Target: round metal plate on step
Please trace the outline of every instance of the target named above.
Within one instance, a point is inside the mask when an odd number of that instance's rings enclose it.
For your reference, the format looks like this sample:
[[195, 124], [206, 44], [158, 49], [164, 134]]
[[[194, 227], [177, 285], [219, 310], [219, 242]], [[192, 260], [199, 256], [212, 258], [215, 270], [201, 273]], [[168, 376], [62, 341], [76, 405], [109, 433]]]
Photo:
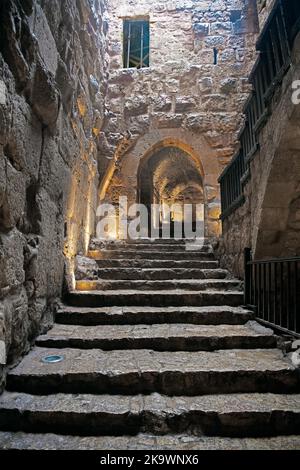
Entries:
[[64, 356], [60, 355], [51, 355], [49, 356], [44, 356], [46, 357], [42, 358], [42, 362], [48, 364], [52, 364], [62, 362], [64, 360]]

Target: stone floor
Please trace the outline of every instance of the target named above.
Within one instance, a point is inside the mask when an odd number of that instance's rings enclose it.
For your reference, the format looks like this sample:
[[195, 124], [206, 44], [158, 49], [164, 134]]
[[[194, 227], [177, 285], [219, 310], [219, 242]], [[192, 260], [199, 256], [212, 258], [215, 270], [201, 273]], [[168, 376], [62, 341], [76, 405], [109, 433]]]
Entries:
[[[37, 339], [36, 346], [8, 376], [7, 389], [0, 399], [0, 449], [175, 449], [179, 450], [230, 449], [300, 449], [300, 372], [277, 346], [278, 339], [271, 330], [264, 328], [255, 321], [251, 312], [242, 308], [243, 296], [240, 283], [219, 267], [209, 242], [195, 252], [187, 251], [183, 241], [161, 241], [112, 244], [104, 248], [93, 240], [89, 258], [78, 257], [76, 289], [58, 309], [54, 329]], [[49, 355], [63, 356], [61, 362], [48, 364], [43, 361]]]

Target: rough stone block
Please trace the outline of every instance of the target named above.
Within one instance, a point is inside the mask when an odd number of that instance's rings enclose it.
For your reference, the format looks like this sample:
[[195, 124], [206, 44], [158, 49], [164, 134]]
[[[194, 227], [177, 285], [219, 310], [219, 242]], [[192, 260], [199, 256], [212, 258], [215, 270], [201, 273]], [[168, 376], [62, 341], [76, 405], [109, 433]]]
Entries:
[[0, 80], [0, 105], [4, 106], [6, 105], [7, 97], [7, 91], [6, 86], [4, 82], [5, 81]]
[[22, 172], [18, 171], [12, 166], [8, 160], [6, 162], [6, 183], [5, 194], [3, 198], [2, 208], [0, 216], [0, 224], [7, 229], [11, 229], [18, 224], [23, 216], [24, 212], [26, 197], [26, 178]]
[[193, 27], [195, 35], [199, 37], [207, 36], [208, 35], [210, 31], [210, 27], [209, 23], [195, 23]]
[[7, 290], [10, 291], [22, 285], [25, 280], [24, 265], [24, 256], [23, 252], [25, 244], [24, 236], [15, 228], [6, 235], [1, 234], [0, 239], [0, 286], [3, 292]]
[[56, 87], [56, 84], [53, 75], [46, 70], [41, 62], [38, 62], [35, 73], [34, 79], [31, 99], [33, 107], [37, 115], [46, 126], [53, 126], [56, 122], [58, 117], [60, 102], [60, 95]]

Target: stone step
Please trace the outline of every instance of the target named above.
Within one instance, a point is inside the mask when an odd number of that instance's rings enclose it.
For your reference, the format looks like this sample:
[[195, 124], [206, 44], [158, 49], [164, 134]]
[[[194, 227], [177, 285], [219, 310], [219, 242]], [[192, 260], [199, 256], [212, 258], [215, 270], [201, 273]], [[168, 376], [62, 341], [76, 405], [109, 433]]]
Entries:
[[215, 258], [213, 252], [194, 251], [196, 252], [188, 251], [178, 252], [174, 251], [148, 250], [108, 250], [94, 251], [90, 250], [88, 253], [88, 257], [95, 259], [118, 259], [122, 260], [127, 259], [151, 259], [164, 260], [162, 259], [171, 260], [214, 260]]
[[218, 307], [214, 306], [208, 307], [167, 307], [163, 308], [155, 307], [103, 307], [97, 308], [73, 307], [65, 305], [61, 305], [57, 310], [56, 315], [56, 323], [63, 324], [88, 326], [99, 325], [129, 325], [148, 324], [146, 325], [169, 323], [186, 323], [200, 325], [218, 325], [222, 324], [235, 325], [245, 324], [247, 322], [254, 319], [254, 313], [242, 308], [225, 306]]
[[106, 244], [100, 245], [102, 244], [90, 244], [90, 251], [108, 251], [112, 252], [116, 251], [125, 252], [131, 251], [138, 252], [143, 251], [151, 253], [154, 251], [165, 252], [174, 252], [178, 253], [187, 252], [187, 253], [192, 252], [209, 253], [213, 251], [212, 246], [208, 244], [183, 243], [177, 244], [168, 244], [160, 243], [162, 244], [140, 243], [134, 243], [126, 244], [116, 243]]
[[57, 394], [42, 396], [5, 392], [0, 398], [0, 430], [7, 431], [43, 432], [45, 433], [58, 432], [68, 435], [87, 436], [113, 435], [111, 436], [135, 435], [141, 432], [157, 435], [188, 433], [203, 436], [225, 436], [242, 437], [275, 436], [279, 434], [300, 434], [300, 395], [255, 394], [240, 394], [168, 397], [156, 393], [148, 396], [92, 395]]
[[[300, 388], [300, 370], [295, 368], [278, 349], [230, 350], [220, 350], [212, 352], [159, 352], [151, 350], [131, 350], [113, 351], [70, 349], [52, 349], [36, 347], [7, 376], [7, 390], [34, 394], [73, 393], [118, 394], [159, 393], [172, 396], [179, 395], [187, 395], [192, 396], [205, 394], [248, 393], [254, 392], [259, 393], [298, 393]], [[50, 356], [63, 355], [63, 361], [50, 364], [43, 362], [43, 358]]]
[[[221, 269], [204, 269], [164, 268], [149, 269], [145, 268], [130, 268], [100, 268], [96, 270], [96, 273], [86, 271], [86, 279], [94, 280], [96, 275], [100, 279], [123, 280], [159, 280], [182, 279], [225, 279], [228, 275], [228, 271]], [[77, 279], [80, 280], [81, 276]]]
[[233, 306], [237, 306], [242, 305], [244, 298], [242, 291], [228, 291], [204, 290], [200, 292], [188, 290], [178, 290], [154, 291], [133, 290], [83, 291], [73, 291], [66, 295], [66, 301], [70, 306], [89, 307], [112, 306], [150, 306], [154, 307], [179, 306], [193, 306], [197, 307], [210, 306], [220, 306], [224, 305]]
[[188, 238], [181, 239], [167, 238], [158, 238], [154, 239], [148, 238], [133, 239], [123, 240], [103, 240], [92, 238], [90, 243], [91, 249], [101, 249], [104, 247], [113, 247], [117, 246], [123, 248], [143, 245], [152, 246], [159, 246], [157, 247], [166, 246], [173, 246], [171, 247], [180, 246], [184, 246], [192, 244], [201, 245], [211, 245], [211, 239], [207, 238], [188, 239]]
[[116, 437], [108, 436], [94, 437], [66, 436], [55, 434], [39, 434], [4, 432], [0, 433], [0, 448], [4, 450], [82, 450], [114, 451], [135, 450], [155, 451], [170, 450], [185, 451], [189, 456], [188, 451], [227, 450], [299, 450], [300, 446], [300, 435], [271, 437], [265, 438], [239, 438], [196, 436], [186, 434], [180, 435], [157, 436], [148, 434], [140, 434], [136, 436], [124, 436]]
[[95, 260], [100, 268], [105, 268], [109, 269], [114, 268], [119, 268], [158, 269], [169, 269], [167, 268], [176, 269], [213, 269], [219, 267], [219, 262], [215, 260], [186, 260], [188, 261], [180, 260], [156, 260], [151, 258], [149, 259], [107, 259], [103, 260], [101, 259]]
[[104, 280], [101, 279], [97, 280], [80, 280], [76, 282], [76, 290], [81, 291], [107, 291], [128, 290], [151, 291], [163, 291], [180, 289], [183, 290], [197, 291], [212, 290], [241, 290], [242, 286], [241, 281], [228, 279], [201, 279], [197, 280], [193, 279], [161, 280]]
[[277, 346], [276, 337], [270, 329], [265, 328], [254, 322], [250, 322], [246, 325], [217, 325], [197, 325], [180, 324], [144, 325], [107, 325], [84, 327], [86, 326], [64, 325], [56, 324], [48, 333], [37, 338], [36, 345], [41, 347], [54, 348], [70, 348], [111, 350], [124, 349], [152, 349], [158, 351], [197, 351], [201, 350], [210, 351], [221, 349], [273, 348]]

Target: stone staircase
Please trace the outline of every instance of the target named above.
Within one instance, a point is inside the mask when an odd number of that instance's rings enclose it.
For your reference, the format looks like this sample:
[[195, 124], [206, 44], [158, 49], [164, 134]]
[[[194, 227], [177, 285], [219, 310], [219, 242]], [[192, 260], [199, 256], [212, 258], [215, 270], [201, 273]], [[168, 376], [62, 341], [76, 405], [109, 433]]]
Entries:
[[[231, 278], [227, 271], [220, 269], [208, 241], [201, 249], [187, 250], [185, 241], [165, 240], [110, 243], [104, 246], [96, 240], [91, 243], [89, 258], [78, 257], [76, 290], [68, 295], [66, 303], [58, 308], [55, 327], [45, 335], [39, 337], [34, 348], [8, 376], [7, 389], [0, 399], [0, 449], [94, 449], [98, 450], [155, 449], [199, 450], [204, 449], [300, 449], [300, 373], [277, 346], [277, 338], [272, 331], [261, 326], [254, 321], [252, 313], [242, 308], [243, 296], [241, 282]], [[55, 355], [60, 362], [44, 363], [44, 359]]]

